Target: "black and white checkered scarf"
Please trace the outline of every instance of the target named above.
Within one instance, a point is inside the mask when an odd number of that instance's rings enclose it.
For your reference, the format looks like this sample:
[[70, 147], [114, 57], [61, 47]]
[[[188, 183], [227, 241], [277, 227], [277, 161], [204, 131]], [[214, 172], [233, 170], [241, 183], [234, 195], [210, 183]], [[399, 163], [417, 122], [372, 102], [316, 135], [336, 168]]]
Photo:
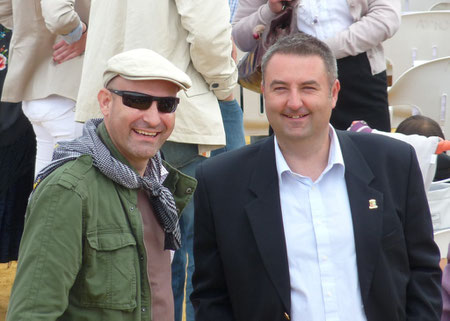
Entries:
[[162, 227], [165, 232], [165, 249], [175, 250], [180, 248], [181, 244], [181, 236], [180, 231], [174, 198], [169, 189], [162, 185], [162, 178], [161, 174], [162, 162], [161, 157], [159, 152], [149, 161], [143, 177], [137, 174], [135, 171], [112, 156], [109, 150], [103, 143], [96, 132], [97, 127], [104, 120], [100, 119], [91, 119], [85, 123], [82, 136], [74, 140], [70, 141], [59, 142], [54, 151], [53, 160], [48, 166], [41, 170], [36, 178], [36, 185], [56, 169], [65, 163], [78, 157], [84, 155], [90, 155], [93, 160], [93, 164], [102, 173], [116, 183], [130, 189], [135, 189], [144, 188], [149, 196], [152, 205], [157, 218]]

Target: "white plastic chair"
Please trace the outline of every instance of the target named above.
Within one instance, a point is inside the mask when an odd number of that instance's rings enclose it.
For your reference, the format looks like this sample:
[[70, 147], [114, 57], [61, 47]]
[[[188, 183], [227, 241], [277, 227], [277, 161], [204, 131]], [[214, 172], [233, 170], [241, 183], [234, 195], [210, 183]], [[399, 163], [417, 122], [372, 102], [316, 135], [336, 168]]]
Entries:
[[437, 2], [437, 0], [402, 0], [402, 10], [403, 12], [414, 11], [424, 11], [428, 10], [431, 6]]
[[450, 57], [446, 57], [433, 60], [412, 68], [399, 77], [399, 78], [388, 91], [389, 105], [393, 106], [398, 105], [408, 105], [415, 106], [420, 113], [433, 119], [440, 124], [446, 137], [450, 137], [450, 103], [449, 99], [450, 91]]
[[450, 179], [446, 179], [441, 181], [433, 182], [427, 192], [427, 195], [430, 208], [434, 231], [436, 232], [440, 230], [450, 229]]
[[[450, 27], [450, 11], [427, 11], [425, 12], [408, 13], [402, 15], [402, 21], [399, 31], [390, 39], [386, 40], [383, 44], [386, 57], [392, 65], [392, 82], [394, 83], [403, 72], [422, 61], [427, 61], [441, 57], [450, 56], [450, 43], [449, 39]], [[430, 4], [423, 10], [428, 10], [432, 4]]]
[[429, 10], [430, 11], [435, 11], [450, 10], [450, 2], [441, 2], [433, 4]]
[[419, 108], [416, 107], [411, 105], [395, 105], [393, 106], [389, 106], [390, 118], [391, 126], [391, 130], [394, 131], [403, 120], [414, 115], [418, 115], [422, 114]]
[[447, 256], [448, 246], [450, 242], [450, 228], [443, 230], [434, 232], [434, 240], [435, 242], [438, 246], [441, 254], [441, 258], [446, 258]]

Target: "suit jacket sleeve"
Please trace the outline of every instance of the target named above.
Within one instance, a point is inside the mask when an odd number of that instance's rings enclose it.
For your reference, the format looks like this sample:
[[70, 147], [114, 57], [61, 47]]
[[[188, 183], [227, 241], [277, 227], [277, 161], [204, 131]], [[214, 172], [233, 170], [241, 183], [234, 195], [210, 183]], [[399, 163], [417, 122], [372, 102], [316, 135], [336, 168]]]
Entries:
[[253, 37], [253, 29], [258, 25], [263, 25], [265, 26], [269, 24], [273, 18], [277, 16], [270, 9], [266, 0], [239, 0], [239, 4], [233, 21], [233, 38], [238, 48], [245, 52], [251, 51], [256, 46], [257, 42]]
[[80, 25], [81, 21], [75, 9], [75, 0], [41, 0], [42, 15], [45, 21], [46, 26], [49, 31], [55, 34], [61, 35], [65, 35], [71, 32]]
[[177, 9], [181, 17], [181, 22], [185, 30], [188, 31], [187, 41], [190, 45], [190, 54], [193, 65], [197, 71], [199, 71], [216, 96], [220, 100], [227, 98], [231, 93], [237, 82], [237, 72], [236, 65], [231, 56], [232, 50], [230, 16], [230, 10], [227, 1], [223, 0], [206, 1], [200, 0], [176, 0]]
[[334, 37], [324, 40], [332, 50], [337, 59], [349, 56], [353, 56], [367, 51], [377, 46], [387, 39], [393, 36], [400, 26], [401, 14], [401, 5], [399, 0], [363, 0], [368, 2], [368, 10], [365, 15], [361, 17], [348, 28], [339, 33]]
[[441, 271], [439, 267], [440, 256], [436, 245], [433, 240], [433, 231], [431, 222], [431, 218], [418, 164], [413, 150], [411, 147], [409, 177], [407, 189], [406, 206], [406, 211], [404, 225], [404, 232], [408, 254], [410, 269], [410, 278], [407, 289], [406, 306], [407, 321], [432, 320], [440, 320], [442, 307], [441, 290]]
[[0, 24], [9, 29], [13, 29], [12, 9], [12, 4], [11, 0], [0, 0]]
[[195, 321], [208, 321], [212, 320], [221, 321], [230, 321], [235, 320], [231, 306], [222, 264], [216, 239], [213, 216], [210, 210], [207, 185], [203, 176], [201, 164], [197, 171], [198, 186], [194, 198], [195, 209], [194, 232], [194, 253], [195, 269], [192, 280], [193, 286], [193, 292], [191, 296], [191, 300], [195, 310]]

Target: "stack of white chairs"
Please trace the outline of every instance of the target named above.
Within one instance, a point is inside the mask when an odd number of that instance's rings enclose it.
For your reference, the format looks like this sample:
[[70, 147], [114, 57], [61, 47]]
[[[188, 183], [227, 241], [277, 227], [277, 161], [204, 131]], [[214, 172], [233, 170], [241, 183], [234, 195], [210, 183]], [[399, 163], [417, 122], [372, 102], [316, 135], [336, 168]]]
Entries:
[[438, 246], [440, 251], [441, 259], [445, 259], [447, 256], [448, 246], [450, 243], [450, 228], [434, 232], [434, 240], [435, 242]]
[[402, 0], [402, 11], [404, 12], [417, 11], [426, 11], [430, 9], [433, 5], [440, 1], [441, 0]]
[[408, 69], [423, 62], [443, 57], [450, 56], [450, 43], [449, 39], [450, 29], [450, 11], [426, 11], [422, 12], [406, 13], [402, 15], [402, 20], [400, 28], [394, 36], [383, 43], [386, 58], [392, 65], [392, 81], [393, 83]]
[[450, 137], [450, 57], [446, 57], [433, 60], [412, 68], [399, 77], [399, 79], [393, 84], [388, 93], [389, 106], [406, 105], [413, 106], [418, 112], [435, 120], [440, 124], [446, 137]]
[[448, 2], [438, 2], [432, 5], [429, 10], [431, 11], [435, 11], [450, 10], [450, 2], [446, 1]]

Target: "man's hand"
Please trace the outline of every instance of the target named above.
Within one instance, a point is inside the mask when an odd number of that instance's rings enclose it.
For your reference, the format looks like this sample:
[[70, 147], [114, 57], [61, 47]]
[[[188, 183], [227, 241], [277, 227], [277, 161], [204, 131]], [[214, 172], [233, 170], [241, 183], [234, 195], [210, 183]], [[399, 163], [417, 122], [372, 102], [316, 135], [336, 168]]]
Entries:
[[66, 43], [63, 39], [53, 46], [53, 60], [59, 64], [76, 57], [84, 53], [86, 45], [87, 32], [86, 31], [87, 27], [83, 22], [82, 24], [83, 28], [83, 32], [81, 38], [77, 41], [71, 44]]
[[289, 5], [286, 3], [293, 1], [291, 0], [268, 0], [268, 4], [270, 9], [273, 13], [277, 14], [284, 10], [287, 5]]

